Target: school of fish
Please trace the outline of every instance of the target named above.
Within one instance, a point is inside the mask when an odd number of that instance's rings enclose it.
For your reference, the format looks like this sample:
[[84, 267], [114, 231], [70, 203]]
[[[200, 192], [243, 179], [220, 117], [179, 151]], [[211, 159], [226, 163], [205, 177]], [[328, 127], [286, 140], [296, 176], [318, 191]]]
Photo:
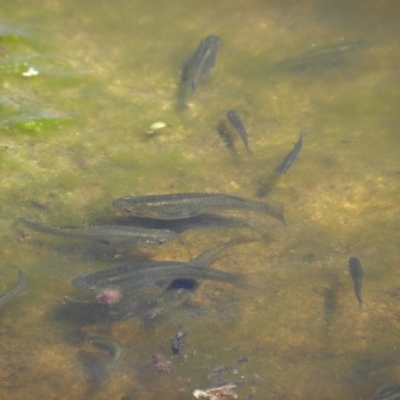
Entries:
[[[100, 304], [110, 306], [122, 298], [132, 296], [144, 291], [153, 291], [159, 307], [163, 307], [166, 302], [172, 310], [200, 287], [203, 280], [228, 284], [255, 294], [264, 294], [267, 286], [261, 273], [243, 274], [239, 271], [230, 272], [213, 268], [209, 266], [221, 252], [232, 246], [260, 240], [258, 236], [244, 236], [228, 241], [206, 250], [196, 257], [188, 261], [172, 260], [126, 261], [103, 270], [84, 273], [72, 279], [72, 287], [95, 293]], [[113, 208], [127, 215], [154, 220], [170, 221], [194, 218], [206, 213], [233, 212], [256, 213], [273, 218], [286, 226], [282, 204], [251, 199], [230, 194], [206, 192], [181, 192], [131, 196], [127, 194], [111, 202]], [[110, 246], [145, 245], [163, 245], [178, 238], [179, 233], [170, 228], [148, 228], [128, 221], [122, 225], [115, 224], [56, 227], [20, 218], [19, 222], [26, 228], [37, 232], [74, 239], [93, 241]], [[202, 39], [196, 50], [183, 65], [177, 95], [178, 113], [189, 112], [191, 100], [215, 67], [222, 42], [219, 36], [213, 34]], [[361, 47], [363, 41], [357, 40], [322, 47], [279, 62], [276, 67], [292, 71], [304, 70], [322, 65], [326, 67], [342, 62], [348, 53]], [[235, 139], [230, 127], [239, 135], [248, 156], [253, 154], [249, 144], [249, 134], [244, 122], [252, 119], [242, 110], [229, 109], [224, 113], [227, 121], [221, 120], [216, 126], [217, 131], [229, 151], [235, 152]], [[125, 356], [125, 348], [121, 342], [111, 337], [94, 336], [87, 339], [87, 342], [109, 353], [111, 360], [103, 366], [108, 371], [120, 364]], [[291, 170], [298, 159], [303, 146], [303, 139], [310, 129], [301, 129], [297, 142], [276, 167], [274, 179], [280, 179]], [[358, 257], [350, 257], [349, 262], [349, 271], [354, 287], [354, 292], [360, 308], [364, 305], [361, 293], [364, 270]], [[15, 285], [0, 295], [0, 308], [22, 292], [28, 282], [25, 276], [19, 269], [19, 278]], [[400, 399], [399, 385], [393, 385], [376, 393], [371, 399], [378, 400]], [[179, 331], [172, 341], [173, 354], [178, 355], [187, 333]]]

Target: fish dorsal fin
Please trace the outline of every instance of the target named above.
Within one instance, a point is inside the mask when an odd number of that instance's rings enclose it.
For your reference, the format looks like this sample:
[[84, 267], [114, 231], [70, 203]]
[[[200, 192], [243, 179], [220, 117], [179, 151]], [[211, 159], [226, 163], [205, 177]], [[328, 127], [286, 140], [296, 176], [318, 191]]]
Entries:
[[240, 244], [250, 242], [259, 241], [261, 236], [255, 235], [248, 235], [246, 236], [241, 236], [224, 243], [213, 248], [205, 251], [195, 258], [190, 261], [190, 264], [192, 264], [200, 266], [207, 267], [216, 256], [224, 250], [229, 247]]

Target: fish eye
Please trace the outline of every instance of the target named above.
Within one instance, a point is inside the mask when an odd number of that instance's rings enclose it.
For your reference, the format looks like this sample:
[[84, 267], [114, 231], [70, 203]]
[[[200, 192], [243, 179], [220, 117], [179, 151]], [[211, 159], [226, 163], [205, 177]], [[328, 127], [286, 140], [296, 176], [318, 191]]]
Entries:
[[124, 210], [125, 212], [130, 213], [131, 211], [131, 210], [127, 208], [127, 209]]

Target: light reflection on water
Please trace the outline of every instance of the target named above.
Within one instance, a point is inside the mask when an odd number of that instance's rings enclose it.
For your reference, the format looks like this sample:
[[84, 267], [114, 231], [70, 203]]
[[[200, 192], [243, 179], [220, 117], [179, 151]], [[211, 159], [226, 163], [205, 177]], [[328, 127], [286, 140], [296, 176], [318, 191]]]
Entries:
[[[12, 265], [21, 268], [29, 280], [24, 292], [1, 309], [1, 398], [122, 398], [190, 398], [194, 389], [211, 387], [221, 382], [236, 381], [240, 398], [333, 398], [356, 399], [372, 394], [384, 381], [400, 382], [397, 360], [398, 300], [400, 285], [396, 283], [398, 254], [398, 135], [398, 30], [396, 3], [312, 1], [294, 2], [242, 2], [228, 2], [141, 2], [103, 3], [93, 2], [51, 3], [37, 10], [4, 3], [0, 46], [0, 134], [2, 257], [1, 290], [7, 290], [14, 281]], [[94, 303], [94, 297], [71, 288], [70, 280], [79, 274], [103, 269], [123, 259], [190, 260], [208, 248], [245, 233], [262, 233], [263, 241], [229, 249], [211, 265], [235, 273], [259, 273], [270, 282], [266, 296], [255, 296], [228, 285], [204, 282], [183, 305], [161, 314], [151, 292], [125, 306], [137, 310], [138, 315]], [[19, 216], [56, 226], [113, 223], [125, 218], [110, 207], [112, 199], [127, 195], [189, 192], [193, 191], [220, 192], [284, 203], [287, 227], [259, 214], [230, 213], [177, 222], [141, 221], [151, 227], [169, 227], [181, 233], [178, 240], [159, 247], [116, 248], [33, 233], [16, 224]], [[202, 38], [210, 34], [218, 34], [223, 42], [216, 67], [191, 98], [191, 108], [184, 116], [175, 112], [180, 69]], [[245, 122], [253, 155], [248, 157], [239, 136], [233, 136], [235, 152], [229, 151], [215, 129], [230, 108], [238, 111]], [[316, 59], [310, 66], [283, 68], [279, 63], [315, 49], [360, 39], [365, 43], [354, 51]], [[89, 336], [114, 337], [126, 346], [126, 358], [114, 369], [105, 373], [101, 366], [110, 356], [87, 343]], [[272, 171], [292, 148], [301, 129], [310, 128], [298, 160], [287, 174], [277, 178]], [[348, 258], [359, 257], [365, 270], [362, 294], [365, 306], [359, 311], [348, 269]], [[12, 59], [26, 59], [41, 72], [32, 78], [21, 77], [21, 65], [8, 66]], [[171, 340], [179, 330], [187, 331], [187, 340], [178, 357], [172, 357]], [[171, 362], [172, 373], [156, 373], [152, 356], [161, 355]], [[145, 132], [156, 121], [165, 121], [169, 126], [150, 137]], [[69, 117], [68, 123], [47, 115]]]

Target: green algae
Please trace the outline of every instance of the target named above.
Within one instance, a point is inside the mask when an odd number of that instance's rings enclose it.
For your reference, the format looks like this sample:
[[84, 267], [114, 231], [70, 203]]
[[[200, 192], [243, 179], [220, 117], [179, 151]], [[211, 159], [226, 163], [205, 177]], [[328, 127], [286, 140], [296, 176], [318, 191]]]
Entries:
[[25, 58], [16, 58], [12, 59], [6, 59], [6, 61], [4, 61], [0, 62], [0, 76], [7, 75], [17, 75], [21, 76], [24, 72], [28, 71], [28, 65], [29, 65]]
[[54, 131], [60, 129], [68, 124], [72, 119], [68, 117], [62, 116], [55, 113], [48, 113], [45, 112], [41, 113], [26, 115], [19, 115], [14, 117], [4, 118], [0, 123], [0, 129], [4, 132], [14, 133], [19, 132], [31, 132], [36, 133], [48, 130]]
[[72, 121], [70, 117], [64, 116], [56, 113], [46, 112], [40, 112], [40, 113], [29, 115], [19, 115], [15, 117], [8, 118], [0, 122], [0, 129], [10, 132], [14, 133], [15, 131], [30, 132], [36, 133], [40, 132], [44, 130], [57, 130], [65, 126], [68, 122]]

